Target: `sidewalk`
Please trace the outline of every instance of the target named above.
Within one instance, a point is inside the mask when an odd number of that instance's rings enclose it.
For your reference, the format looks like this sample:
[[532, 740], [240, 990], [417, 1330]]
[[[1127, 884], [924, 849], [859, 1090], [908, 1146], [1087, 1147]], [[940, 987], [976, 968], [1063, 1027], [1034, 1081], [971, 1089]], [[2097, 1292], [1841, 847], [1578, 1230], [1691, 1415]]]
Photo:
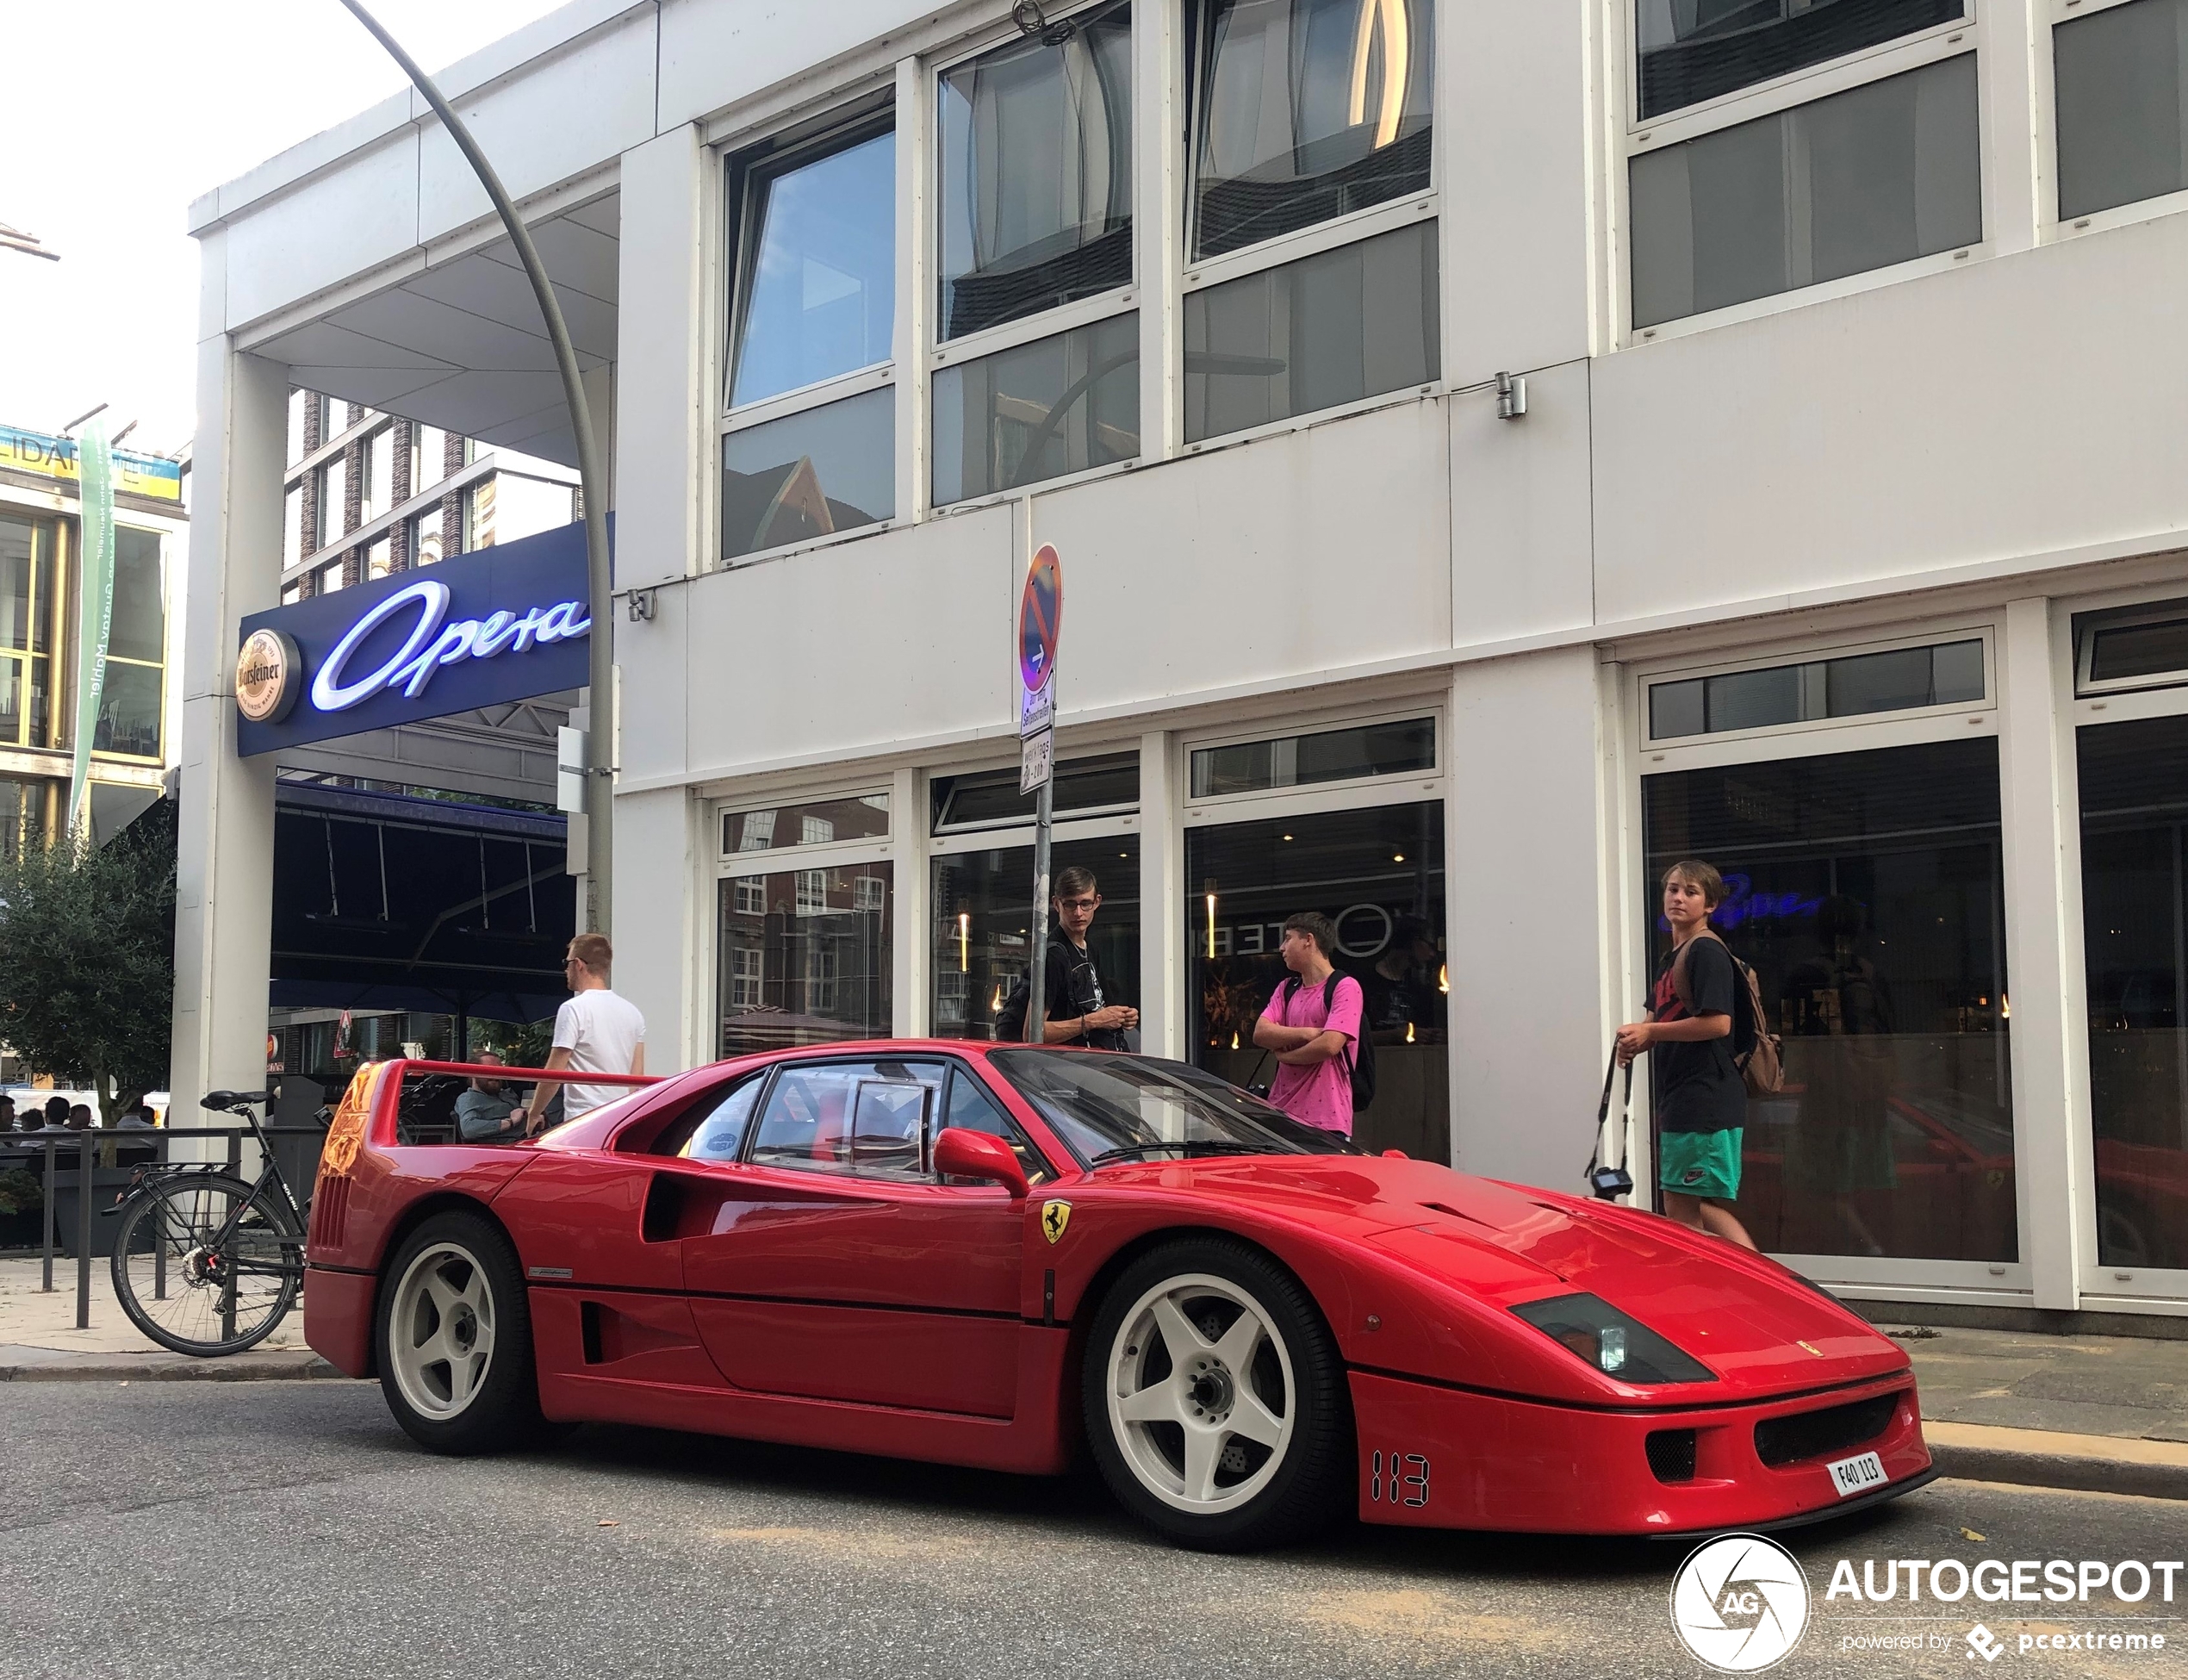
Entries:
[[78, 1266], [73, 1259], [54, 1259], [53, 1294], [40, 1292], [42, 1265], [38, 1259], [0, 1258], [0, 1380], [246, 1380], [339, 1375], [305, 1346], [301, 1304], [263, 1343], [247, 1353], [221, 1359], [198, 1359], [171, 1353], [151, 1343], [131, 1324], [115, 1300], [106, 1260], [94, 1258], [89, 1328], [76, 1328]]

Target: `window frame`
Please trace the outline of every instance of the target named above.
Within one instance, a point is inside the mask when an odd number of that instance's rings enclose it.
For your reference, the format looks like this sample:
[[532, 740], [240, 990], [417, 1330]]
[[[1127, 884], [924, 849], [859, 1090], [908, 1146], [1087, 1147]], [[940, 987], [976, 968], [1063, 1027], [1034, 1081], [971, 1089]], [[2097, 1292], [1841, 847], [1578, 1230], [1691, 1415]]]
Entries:
[[[966, 1080], [1019, 1135], [1046, 1177], [1028, 1176], [1035, 1183], [1054, 1182], [1058, 1172], [1040, 1142], [1010, 1111], [993, 1086], [972, 1067], [968, 1058], [949, 1052], [920, 1049], [894, 1059], [873, 1055], [846, 1055], [831, 1051], [783, 1058], [769, 1065], [756, 1076], [763, 1082], [755, 1101], [753, 1116], [734, 1158], [692, 1163], [719, 1168], [750, 1167], [763, 1171], [810, 1172], [877, 1183], [961, 1192], [989, 1190], [988, 1181], [948, 1182], [933, 1169], [932, 1142], [948, 1125], [950, 1092], [956, 1080]], [[883, 1058], [937, 1066], [941, 1075], [933, 1085], [912, 1080], [931, 1092], [920, 1173], [860, 1170], [855, 1159], [843, 1165], [791, 1166], [752, 1158], [765, 1114], [782, 1073], [791, 1069], [869, 1065]], [[720, 1092], [723, 1098], [753, 1074], [726, 1080]]]
[[[1991, 0], [1966, 0], [1968, 16], [1650, 119], [1640, 118], [1640, 41], [1634, 0], [1615, 0], [1613, 28], [1619, 64], [1611, 139], [1613, 347], [1625, 350], [1945, 271], [1996, 252], [1998, 189], [1990, 143], [1995, 118], [1983, 79], [1992, 47]], [[1637, 159], [1756, 120], [1781, 114], [1964, 54], [1976, 59], [1980, 238], [1969, 245], [1639, 327], [1633, 321], [1632, 171]]]
[[[1633, 700], [1637, 750], [1647, 756], [1708, 744], [1737, 744], [1872, 725], [1880, 721], [1956, 718], [1967, 713], [1998, 712], [1999, 677], [1996, 626], [1987, 619], [1971, 622], [1964, 628], [1927, 631], [1903, 637], [1830, 644], [1730, 662], [1703, 660], [1688, 668], [1675, 664], [1652, 669], [1638, 679]], [[1856, 713], [1657, 739], [1650, 734], [1650, 689], [1657, 684], [1820, 663], [1830, 660], [1931, 647], [1973, 640], [1982, 643], [1985, 691], [1981, 700]]]
[[[2002, 605], [1983, 619], [1943, 619], [1904, 638], [1862, 639], [1843, 633], [1791, 640], [1750, 658], [1712, 661], [1698, 651], [1626, 660], [1619, 666], [1626, 717], [1620, 732], [1623, 835], [1614, 849], [1618, 874], [1609, 899], [1616, 921], [1617, 998], [1641, 998], [1652, 977], [1647, 929], [1657, 908], [1643, 880], [1647, 852], [1643, 783], [1649, 776], [1968, 739], [1994, 739], [1999, 751], [2001, 867], [2005, 873], [2000, 931], [2009, 978], [2017, 955], [2026, 952], [2025, 912], [2017, 907], [2011, 862], [2019, 840], [2011, 823], [2009, 740], [1998, 687], [1997, 638], [2005, 626]], [[1655, 681], [1967, 639], [1986, 639], [1986, 700], [1982, 705], [1914, 709], [1790, 724], [1655, 744], [1647, 738], [1647, 687]], [[2037, 1085], [2026, 1078], [2025, 1060], [2034, 1048], [2025, 1035], [2007, 1045], [2017, 1152], [2016, 1220], [2017, 1259], [2012, 1261], [1798, 1254], [1774, 1255], [1809, 1278], [1834, 1289], [1927, 1299], [1943, 1289], [2003, 1304], [2028, 1304], [2033, 1298], [2038, 1215], [2033, 1211], [2033, 1155], [2027, 1154]], [[1632, 1150], [1626, 1163], [1640, 1182], [1655, 1169], [1648, 1153], [1650, 1094], [1644, 1080], [1636, 1084]]]
[[[1306, 815], [1396, 804], [1412, 804], [1447, 796], [1455, 787], [1449, 763], [1447, 707], [1441, 699], [1411, 706], [1387, 705], [1371, 709], [1284, 716], [1215, 731], [1182, 734], [1178, 742], [1184, 824], [1190, 828], [1296, 814]], [[1435, 758], [1428, 769], [1196, 797], [1190, 794], [1191, 760], [1195, 751], [1322, 733], [1346, 728], [1425, 720], [1432, 725]]]
[[2059, 208], [2059, 140], [2055, 31], [2060, 26], [2134, 3], [2130, 0], [2044, 0], [2033, 20], [2041, 37], [2032, 67], [2032, 92], [2036, 104], [2034, 134], [2038, 167], [2036, 215], [2038, 243], [2048, 243], [2138, 223], [2188, 210], [2188, 187], [2151, 198], [2135, 200], [2066, 221]]
[[[740, 405], [731, 405], [740, 333], [749, 308], [756, 247], [757, 198], [754, 186], [886, 134], [894, 135], [899, 152], [904, 140], [892, 83], [881, 92], [868, 90], [817, 119], [803, 118], [780, 130], [743, 135], [717, 148], [719, 302], [712, 313], [719, 336], [718, 367], [715, 370], [713, 447], [705, 474], [706, 570], [732, 570], [746, 565], [884, 532], [911, 522], [911, 510], [896, 505], [889, 517], [844, 531], [803, 538], [725, 559], [721, 557], [720, 477], [724, 449], [730, 435], [898, 384], [899, 373], [895, 351], [907, 302], [901, 295], [892, 296], [892, 354], [858, 368]], [[902, 247], [907, 234], [899, 217], [892, 244], [892, 285], [900, 294], [903, 282]], [[894, 491], [908, 440], [894, 435], [887, 475]]]

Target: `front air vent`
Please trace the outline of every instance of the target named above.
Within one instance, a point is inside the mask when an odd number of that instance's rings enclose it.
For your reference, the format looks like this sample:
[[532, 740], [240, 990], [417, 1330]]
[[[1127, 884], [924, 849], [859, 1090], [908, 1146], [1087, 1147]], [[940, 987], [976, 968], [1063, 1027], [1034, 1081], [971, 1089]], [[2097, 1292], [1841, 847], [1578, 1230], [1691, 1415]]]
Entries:
[[1765, 1420], [1754, 1426], [1756, 1454], [1764, 1465], [1776, 1467], [1819, 1457], [1874, 1440], [1887, 1428], [1904, 1396], [1897, 1392], [1843, 1405]]
[[1652, 1473], [1660, 1483], [1680, 1484], [1694, 1480], [1697, 1455], [1697, 1430], [1691, 1428], [1651, 1431], [1645, 1439], [1645, 1452]]

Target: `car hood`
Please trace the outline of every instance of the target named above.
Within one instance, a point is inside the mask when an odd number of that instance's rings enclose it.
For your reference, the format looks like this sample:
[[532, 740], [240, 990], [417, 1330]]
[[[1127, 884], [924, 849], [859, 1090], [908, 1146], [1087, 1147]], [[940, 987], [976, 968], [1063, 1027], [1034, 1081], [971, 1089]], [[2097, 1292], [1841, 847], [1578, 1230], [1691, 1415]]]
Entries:
[[[1724, 1388], [1744, 1397], [1818, 1388], [1907, 1370], [1905, 1352], [1851, 1311], [1780, 1264], [1650, 1213], [1461, 1173], [1437, 1164], [1388, 1157], [1321, 1156], [1169, 1164], [1159, 1175], [1173, 1185], [1188, 1176], [1196, 1192], [1308, 1222], [1358, 1241], [1427, 1283], [1459, 1291], [1503, 1315], [1518, 1304], [1580, 1291], [1597, 1296], [1672, 1341], [1713, 1371]], [[1585, 1381], [1631, 1394], [1630, 1386], [1613, 1383], [1552, 1348]], [[1698, 1398], [1694, 1385], [1648, 1391]]]

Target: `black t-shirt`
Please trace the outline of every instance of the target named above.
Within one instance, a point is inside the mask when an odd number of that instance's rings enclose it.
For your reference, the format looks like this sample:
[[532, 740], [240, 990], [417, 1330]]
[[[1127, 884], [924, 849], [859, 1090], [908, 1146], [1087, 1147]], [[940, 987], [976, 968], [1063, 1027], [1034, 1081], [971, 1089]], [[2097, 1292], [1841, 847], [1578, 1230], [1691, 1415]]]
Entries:
[[[1074, 1021], [1106, 1006], [1105, 993], [1090, 952], [1062, 938], [1051, 938], [1044, 964], [1045, 1020]], [[1096, 1048], [1119, 1050], [1126, 1048], [1124, 1034], [1118, 1030], [1091, 1030], [1066, 1042], [1085, 1044]]]
[[[1707, 1133], [1744, 1126], [1745, 1087], [1733, 1061], [1731, 1033], [1719, 1038], [1696, 1042], [1658, 1042], [1650, 1050], [1657, 1128], [1663, 1132]], [[1717, 1014], [1735, 1017], [1737, 988], [1740, 983], [1729, 952], [1718, 939], [1705, 937], [1693, 941], [1686, 974], [1694, 1016]], [[1690, 1013], [1678, 997], [1672, 977], [1677, 954], [1675, 949], [1661, 968], [1652, 995], [1651, 1019], [1661, 1023], [1688, 1017]]]

